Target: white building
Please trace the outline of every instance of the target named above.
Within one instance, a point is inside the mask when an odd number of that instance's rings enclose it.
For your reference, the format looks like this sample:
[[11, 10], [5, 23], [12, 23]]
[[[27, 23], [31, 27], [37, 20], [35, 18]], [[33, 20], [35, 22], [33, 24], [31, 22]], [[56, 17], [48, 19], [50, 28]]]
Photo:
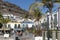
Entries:
[[3, 17], [6, 18], [12, 19], [10, 20], [13, 21], [20, 22], [20, 19], [23, 17], [20, 17], [20, 16], [9, 13], [3, 13]]
[[26, 20], [22, 19], [22, 20], [19, 21], [21, 22], [9, 22], [7, 23], [7, 27], [13, 28], [14, 29], [16, 25], [16, 27], [17, 29], [19, 24], [20, 28], [25, 28], [26, 27], [30, 28], [33, 27], [34, 23], [33, 20], [29, 19], [30, 20]]
[[[53, 23], [54, 21], [54, 27], [57, 28], [58, 24], [57, 25], [58, 19], [58, 12], [54, 12], [53, 14], [52, 12]], [[46, 16], [47, 22], [47, 26], [51, 29], [52, 28], [51, 25], [51, 17], [50, 13], [47, 13]]]
[[[20, 28], [21, 23], [17, 22], [10, 22], [6, 24], [7, 26], [8, 27], [14, 29], [15, 28]], [[18, 27], [18, 26], [19, 26], [20, 27]]]

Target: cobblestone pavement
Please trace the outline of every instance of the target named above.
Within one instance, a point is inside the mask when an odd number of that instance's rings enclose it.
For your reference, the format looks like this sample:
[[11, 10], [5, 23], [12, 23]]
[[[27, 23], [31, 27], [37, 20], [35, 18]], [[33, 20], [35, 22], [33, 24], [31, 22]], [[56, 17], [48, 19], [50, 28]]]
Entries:
[[[19, 40], [33, 40], [32, 37], [33, 39], [32, 34], [25, 35], [25, 34], [19, 38], [21, 39]], [[15, 36], [14, 35], [10, 37], [6, 38], [3, 37], [3, 35], [0, 35], [0, 40], [15, 40]]]
[[5, 37], [2, 35], [0, 35], [0, 40], [14, 40], [14, 37], [3, 38]]

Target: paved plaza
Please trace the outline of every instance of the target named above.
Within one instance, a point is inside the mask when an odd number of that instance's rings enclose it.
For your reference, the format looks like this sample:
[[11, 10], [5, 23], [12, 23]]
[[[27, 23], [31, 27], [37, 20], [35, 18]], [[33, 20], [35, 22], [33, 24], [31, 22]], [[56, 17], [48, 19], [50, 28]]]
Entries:
[[[19, 38], [21, 40], [34, 40], [33, 35], [31, 34], [26, 34], [28, 35], [22, 34], [24, 35]], [[15, 40], [15, 35], [13, 35], [9, 37], [5, 38], [3, 35], [0, 35], [0, 40]]]
[[10, 37], [6, 38], [2, 35], [0, 35], [0, 40], [14, 40], [14, 37]]

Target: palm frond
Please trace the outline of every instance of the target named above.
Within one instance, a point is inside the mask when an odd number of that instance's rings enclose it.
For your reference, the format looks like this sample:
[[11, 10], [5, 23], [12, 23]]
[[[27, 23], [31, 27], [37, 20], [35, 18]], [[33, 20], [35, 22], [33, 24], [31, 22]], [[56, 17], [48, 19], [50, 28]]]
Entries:
[[60, 3], [60, 0], [54, 0], [55, 3]]
[[29, 7], [29, 11], [32, 12], [35, 8], [39, 6], [39, 7], [44, 5], [44, 4], [40, 2], [36, 2], [30, 5], [32, 6]]

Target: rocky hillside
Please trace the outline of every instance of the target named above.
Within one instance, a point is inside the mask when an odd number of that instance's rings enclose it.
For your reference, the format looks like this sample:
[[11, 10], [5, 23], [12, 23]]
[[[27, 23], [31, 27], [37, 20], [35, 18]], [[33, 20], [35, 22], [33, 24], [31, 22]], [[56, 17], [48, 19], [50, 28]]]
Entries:
[[0, 0], [0, 12], [11, 13], [15, 15], [22, 16], [23, 16], [29, 12], [25, 10], [23, 10], [23, 9], [19, 7], [14, 4], [4, 1]]

